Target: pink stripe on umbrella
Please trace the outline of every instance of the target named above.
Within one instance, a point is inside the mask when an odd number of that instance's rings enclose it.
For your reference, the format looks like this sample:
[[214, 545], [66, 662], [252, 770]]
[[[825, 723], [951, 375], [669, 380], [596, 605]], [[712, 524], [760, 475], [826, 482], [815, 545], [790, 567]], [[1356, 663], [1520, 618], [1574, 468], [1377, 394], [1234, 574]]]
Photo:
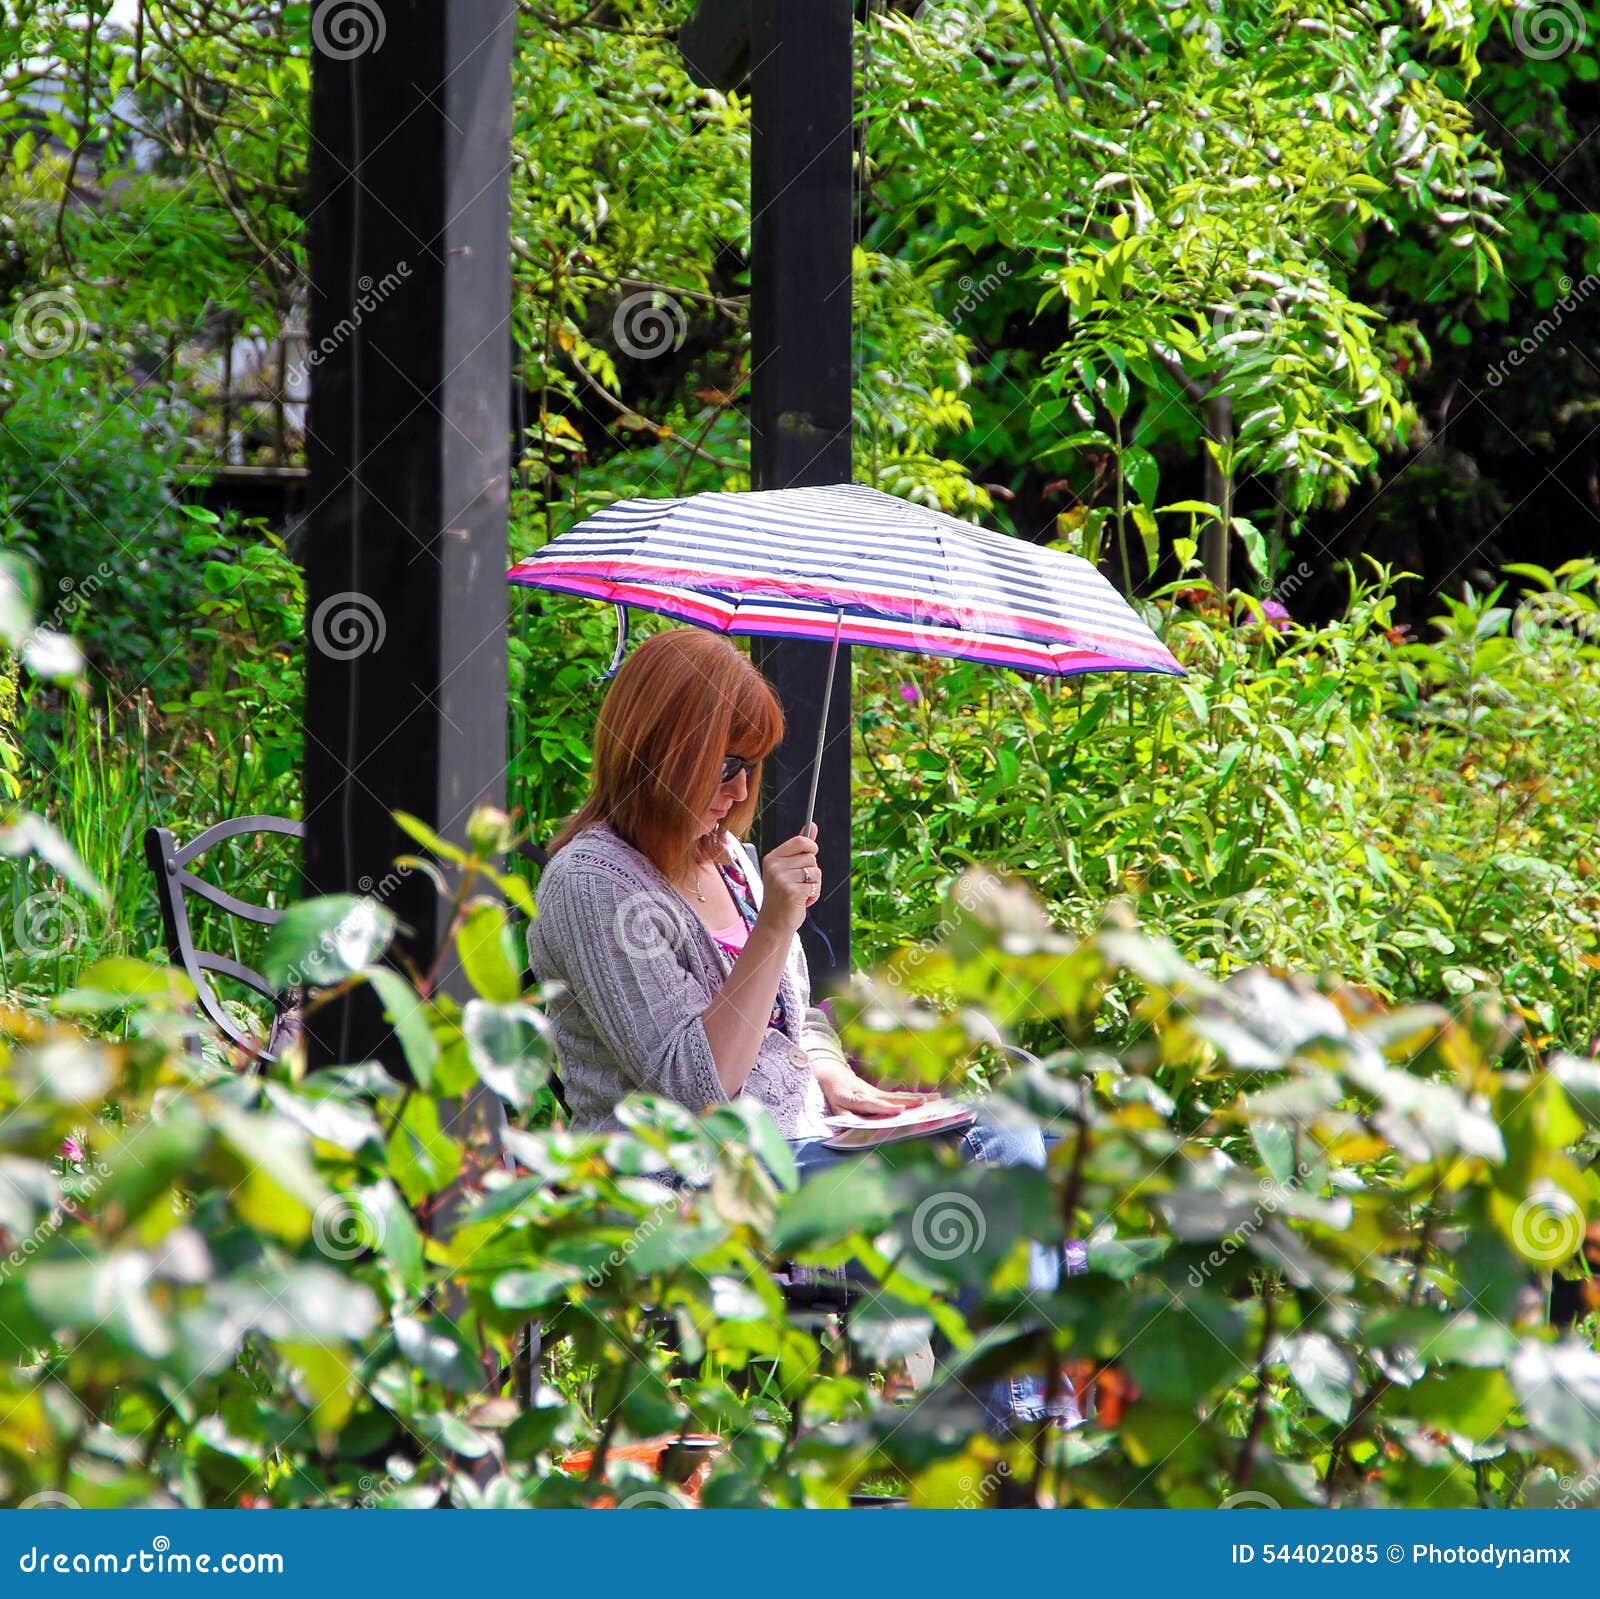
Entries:
[[[1121, 655], [929, 628], [924, 632], [914, 625], [847, 616], [839, 635], [842, 643], [903, 648], [1021, 670], [1065, 676], [1097, 670], [1172, 671], [1172, 667]], [[751, 635], [832, 639], [837, 618], [807, 613], [786, 615], [766, 614], [680, 590], [668, 594], [660, 588], [584, 573], [551, 581], [547, 566], [541, 565], [539, 587], [663, 614], [718, 631]]]
[[[509, 580], [603, 598], [611, 597], [602, 584], [634, 593], [650, 592], [640, 586], [657, 583], [677, 588], [706, 585], [776, 599], [806, 599], [837, 607], [844, 592], [852, 603], [889, 609], [910, 604], [918, 608], [913, 623], [953, 624], [958, 628], [968, 619], [952, 609], [917, 597], [860, 587], [765, 579], [705, 567], [693, 568], [629, 559], [533, 559], [511, 568]], [[1174, 670], [1171, 655], [1157, 642], [1152, 650], [1138, 640], [1080, 625], [1070, 627], [999, 608], [973, 608], [1000, 625], [1038, 641], [1058, 640], [1069, 647], [1100, 646], [1108, 666], [1114, 660], [1120, 669]], [[844, 637], [850, 642], [873, 642], [851, 633], [864, 619], [847, 616]], [[832, 637], [833, 618], [826, 618], [814, 631]], [[733, 614], [707, 607], [705, 615]], [[646, 601], [635, 597], [627, 602], [645, 606]], [[674, 594], [673, 605], [683, 604]], [[568, 580], [558, 585], [551, 578]]]

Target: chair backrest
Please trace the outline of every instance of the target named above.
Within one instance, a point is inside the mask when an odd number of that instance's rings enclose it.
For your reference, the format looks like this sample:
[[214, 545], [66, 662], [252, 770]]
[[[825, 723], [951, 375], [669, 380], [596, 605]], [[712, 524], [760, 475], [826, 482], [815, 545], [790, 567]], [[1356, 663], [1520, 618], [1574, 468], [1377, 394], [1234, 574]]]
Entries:
[[[191, 892], [230, 915], [270, 927], [283, 919], [283, 910], [244, 902], [188, 869], [212, 848], [228, 839], [251, 834], [276, 834], [300, 840], [305, 835], [302, 822], [269, 815], [253, 815], [220, 822], [182, 846], [167, 827], [150, 827], [145, 834], [145, 855], [156, 882], [169, 958], [184, 970], [194, 984], [202, 1011], [222, 1035], [265, 1060], [272, 1060], [278, 1040], [279, 1024], [294, 1002], [294, 996], [275, 991], [260, 973], [232, 958], [196, 948], [186, 897]], [[212, 974], [229, 978], [259, 994], [273, 1006], [273, 1022], [265, 1047], [228, 1014], [212, 981]]]
[[[283, 910], [246, 903], [195, 874], [188, 868], [216, 844], [243, 835], [270, 833], [298, 839], [305, 837], [301, 822], [269, 815], [254, 815], [225, 821], [201, 833], [187, 845], [180, 845], [169, 828], [151, 827], [145, 834], [146, 859], [155, 878], [169, 958], [184, 970], [194, 984], [203, 1013], [224, 1036], [269, 1062], [274, 1056], [277, 1026], [297, 996], [274, 991], [260, 973], [232, 958], [197, 949], [185, 896], [191, 892], [232, 915], [263, 925], [274, 925], [283, 919]], [[211, 972], [232, 979], [260, 994], [274, 1006], [274, 1022], [265, 1049], [226, 1012], [210, 978]], [[548, 860], [547, 851], [535, 843], [525, 842], [518, 846], [518, 854], [542, 870]], [[563, 1113], [571, 1114], [558, 1074], [552, 1069], [549, 1082]], [[538, 979], [529, 966], [523, 974], [526, 987]]]

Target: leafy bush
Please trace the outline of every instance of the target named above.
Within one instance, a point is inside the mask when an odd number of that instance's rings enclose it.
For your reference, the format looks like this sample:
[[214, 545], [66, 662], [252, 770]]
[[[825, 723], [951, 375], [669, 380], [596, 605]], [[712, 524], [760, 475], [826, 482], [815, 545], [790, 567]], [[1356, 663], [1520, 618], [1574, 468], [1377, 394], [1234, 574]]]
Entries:
[[[17, 726], [19, 793], [55, 823], [106, 895], [103, 906], [40, 861], [11, 875], [0, 894], [0, 985], [15, 999], [58, 992], [101, 955], [152, 953], [162, 944], [155, 892], [141, 854], [143, 833], [150, 825], [167, 825], [184, 839], [227, 817], [254, 812], [298, 815], [302, 701], [304, 578], [279, 539], [256, 527], [240, 532], [201, 507], [183, 507], [173, 561], [183, 572], [176, 676], [160, 701], [145, 687], [131, 694], [95, 675], [92, 690], [62, 694], [35, 681], [24, 686]], [[207, 869], [223, 887], [255, 903], [284, 904], [298, 890], [296, 852], [249, 838], [226, 843], [207, 859]], [[239, 922], [197, 903], [196, 932], [216, 949], [255, 964], [259, 950], [241, 946]], [[97, 603], [118, 603], [109, 588]]]
[[[850, 1038], [878, 1062], [927, 1079], [1048, 1019], [1075, 1043], [1011, 1074], [995, 1114], [1036, 1120], [1061, 1137], [1048, 1170], [968, 1168], [935, 1146], [898, 1145], [796, 1187], [786, 1148], [759, 1107], [737, 1103], [700, 1118], [662, 1101], [629, 1100], [615, 1136], [521, 1127], [548, 1060], [536, 997], [517, 994], [517, 956], [500, 893], [525, 906], [521, 885], [411, 826], [460, 879], [453, 936], [473, 997], [414, 987], [381, 960], [394, 921], [372, 900], [309, 901], [275, 930], [268, 966], [275, 982], [314, 973], [317, 998], [370, 982], [393, 1022], [410, 1081], [367, 1062], [305, 1077], [292, 1053], [260, 1075], [208, 1068], [176, 1046], [189, 996], [181, 975], [121, 958], [100, 964], [45, 1022], [6, 1012], [2, 1066], [0, 1471], [9, 1503], [47, 1492], [85, 1504], [482, 1505], [679, 1502], [681, 1478], [634, 1444], [711, 1433], [717, 1451], [695, 1495], [704, 1505], [841, 1504], [854, 1485], [895, 1481], [920, 1504], [1216, 1504], [1239, 1492], [1294, 1503], [1525, 1503], [1589, 1497], [1600, 1455], [1600, 1355], [1544, 1326], [1538, 1276], [1577, 1258], [1600, 1186], [1582, 1165], [1600, 1125], [1600, 1066], [1564, 1056], [1533, 1072], [1495, 1071], [1493, 1018], [1384, 1008], [1369, 995], [1246, 971], [1218, 984], [1119, 915], [1075, 945], [1023, 893], [981, 874], [959, 884], [939, 942], [906, 949], [848, 1001]], [[844, 1369], [787, 1316], [769, 1270], [786, 1258], [821, 1265], [862, 1260], [879, 1280], [848, 1321], [854, 1364]], [[969, 1391], [980, 1379], [1031, 1368], [1095, 1396], [1096, 1418], [1079, 1433], [986, 1437]], [[1089, 1230], [1090, 1271], [1047, 1299], [1027, 1293], [1022, 1237], [1076, 1237]], [[953, 1347], [937, 1381], [906, 1406], [873, 1377], [937, 1328]], [[461, 1100], [482, 1087], [509, 1106], [508, 1172]], [[66, 1019], [111, 1009], [132, 1018], [125, 1044], [86, 1039]], [[1130, 1003], [1117, 1054], [1095, 1044], [1113, 991]], [[504, 818], [474, 819], [475, 851], [506, 845]], [[970, 1320], [948, 1304], [963, 1285], [980, 1291]], [[546, 1338], [530, 1364], [525, 1329], [537, 1315]]]
[[105, 382], [88, 363], [78, 367], [70, 356], [16, 363], [8, 372], [8, 391], [0, 401], [0, 517], [9, 547], [38, 564], [47, 614], [61, 630], [74, 634], [97, 667], [129, 675], [129, 681], [162, 685], [182, 680], [185, 670], [179, 623], [188, 607], [191, 574], [179, 556], [179, 520], [168, 484], [180, 442], [141, 399]]
[[1600, 718], [1600, 623], [1593, 561], [1547, 573], [1525, 568], [1531, 590], [1513, 603], [1502, 590], [1446, 604], [1425, 641], [1392, 627], [1393, 586], [1386, 575], [1354, 587], [1346, 616], [1320, 628], [1271, 621], [1241, 596], [1230, 615], [1209, 608], [1204, 588], [1190, 590], [1198, 608], [1160, 607], [1151, 613], [1191, 675], [1179, 682], [1105, 678], [1043, 683], [965, 666], [862, 653], [857, 673], [862, 745], [856, 788], [857, 915], [868, 958], [937, 922], [940, 890], [965, 863], [985, 859], [1029, 880], [1068, 925], [1087, 930], [1107, 900], [1124, 894], [1190, 957], [1218, 974], [1260, 960], [1340, 974], [1394, 1000], [1455, 1000], [1495, 990], [1525, 1022], [1535, 1051], [1556, 1039], [1581, 1048], [1600, 1030], [1600, 910], [1592, 821], [1600, 801], [1590, 730]]
[[[1077, 946], [1050, 931], [1036, 908], [994, 879], [964, 878], [944, 942], [902, 951], [858, 1001], [859, 1038], [907, 1070], [937, 1071], [957, 1041], [1053, 1019], [1071, 1042], [1011, 1076], [1007, 1096], [1066, 1132], [1052, 1163], [1052, 1193], [1065, 1230], [1088, 1229], [1091, 1274], [1028, 1312], [1004, 1348], [1071, 1361], [1103, 1397], [1100, 1428], [1074, 1443], [1054, 1491], [1075, 1504], [1212, 1506], [1242, 1492], [1284, 1505], [1577, 1503], [1592, 1498], [1600, 1477], [1565, 1474], [1600, 1449], [1600, 1360], [1593, 1348], [1600, 1180], [1591, 1165], [1600, 1126], [1600, 1063], [1557, 1054], [1527, 1072], [1494, 1069], [1506, 1032], [1491, 1006], [1458, 1019], [1434, 1005], [1389, 1010], [1363, 987], [1316, 985], [1251, 966], [1218, 983], [1118, 913]], [[1544, 1289], [1556, 1268], [1585, 1277], [1583, 1335], [1554, 1339], [1544, 1323]], [[936, 1021], [915, 991], [932, 988], [960, 1007]]]

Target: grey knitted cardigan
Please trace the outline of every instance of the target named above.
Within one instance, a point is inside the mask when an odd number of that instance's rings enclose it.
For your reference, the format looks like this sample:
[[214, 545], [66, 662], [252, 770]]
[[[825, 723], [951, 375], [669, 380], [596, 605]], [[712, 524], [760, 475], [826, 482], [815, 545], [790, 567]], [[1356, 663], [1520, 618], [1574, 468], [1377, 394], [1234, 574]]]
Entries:
[[[650, 860], [603, 823], [581, 831], [551, 859], [541, 875], [528, 942], [531, 969], [540, 981], [558, 985], [546, 1009], [575, 1130], [614, 1129], [614, 1106], [629, 1092], [660, 1093], [697, 1112], [726, 1102], [701, 1016], [732, 966], [697, 913]], [[781, 1132], [792, 1138], [823, 1135], [825, 1106], [811, 1067], [812, 1051], [840, 1052], [839, 1043], [822, 1011], [810, 1007], [809, 977], [798, 937], [794, 938], [780, 986], [788, 1032], [769, 1027], [742, 1093], [766, 1105]], [[753, 851], [739, 861], [758, 907], [763, 886]]]

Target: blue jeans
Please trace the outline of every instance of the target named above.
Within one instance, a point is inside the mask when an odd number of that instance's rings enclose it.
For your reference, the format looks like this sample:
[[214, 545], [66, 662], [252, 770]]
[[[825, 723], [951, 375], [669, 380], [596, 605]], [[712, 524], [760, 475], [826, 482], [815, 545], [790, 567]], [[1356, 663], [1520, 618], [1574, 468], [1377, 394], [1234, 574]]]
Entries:
[[[1083, 1418], [1070, 1387], [1047, 1406], [1045, 1384], [1038, 1372], [998, 1379], [985, 1385], [976, 1395], [992, 1432], [1010, 1432], [1019, 1424], [1050, 1416], [1060, 1425], [1077, 1425]], [[960, 1146], [967, 1158], [990, 1165], [1044, 1167], [1046, 1156], [1045, 1141], [1037, 1128], [1000, 1125], [980, 1118], [960, 1136]], [[1029, 1241], [1029, 1289], [1044, 1293], [1056, 1291], [1063, 1276], [1079, 1275], [1087, 1270], [1086, 1247], [1077, 1240], [1053, 1248]], [[856, 1157], [857, 1152], [832, 1150], [819, 1138], [789, 1140], [802, 1181], [822, 1170]], [[981, 1295], [977, 1287], [963, 1287], [952, 1301], [965, 1316], [974, 1309]]]

